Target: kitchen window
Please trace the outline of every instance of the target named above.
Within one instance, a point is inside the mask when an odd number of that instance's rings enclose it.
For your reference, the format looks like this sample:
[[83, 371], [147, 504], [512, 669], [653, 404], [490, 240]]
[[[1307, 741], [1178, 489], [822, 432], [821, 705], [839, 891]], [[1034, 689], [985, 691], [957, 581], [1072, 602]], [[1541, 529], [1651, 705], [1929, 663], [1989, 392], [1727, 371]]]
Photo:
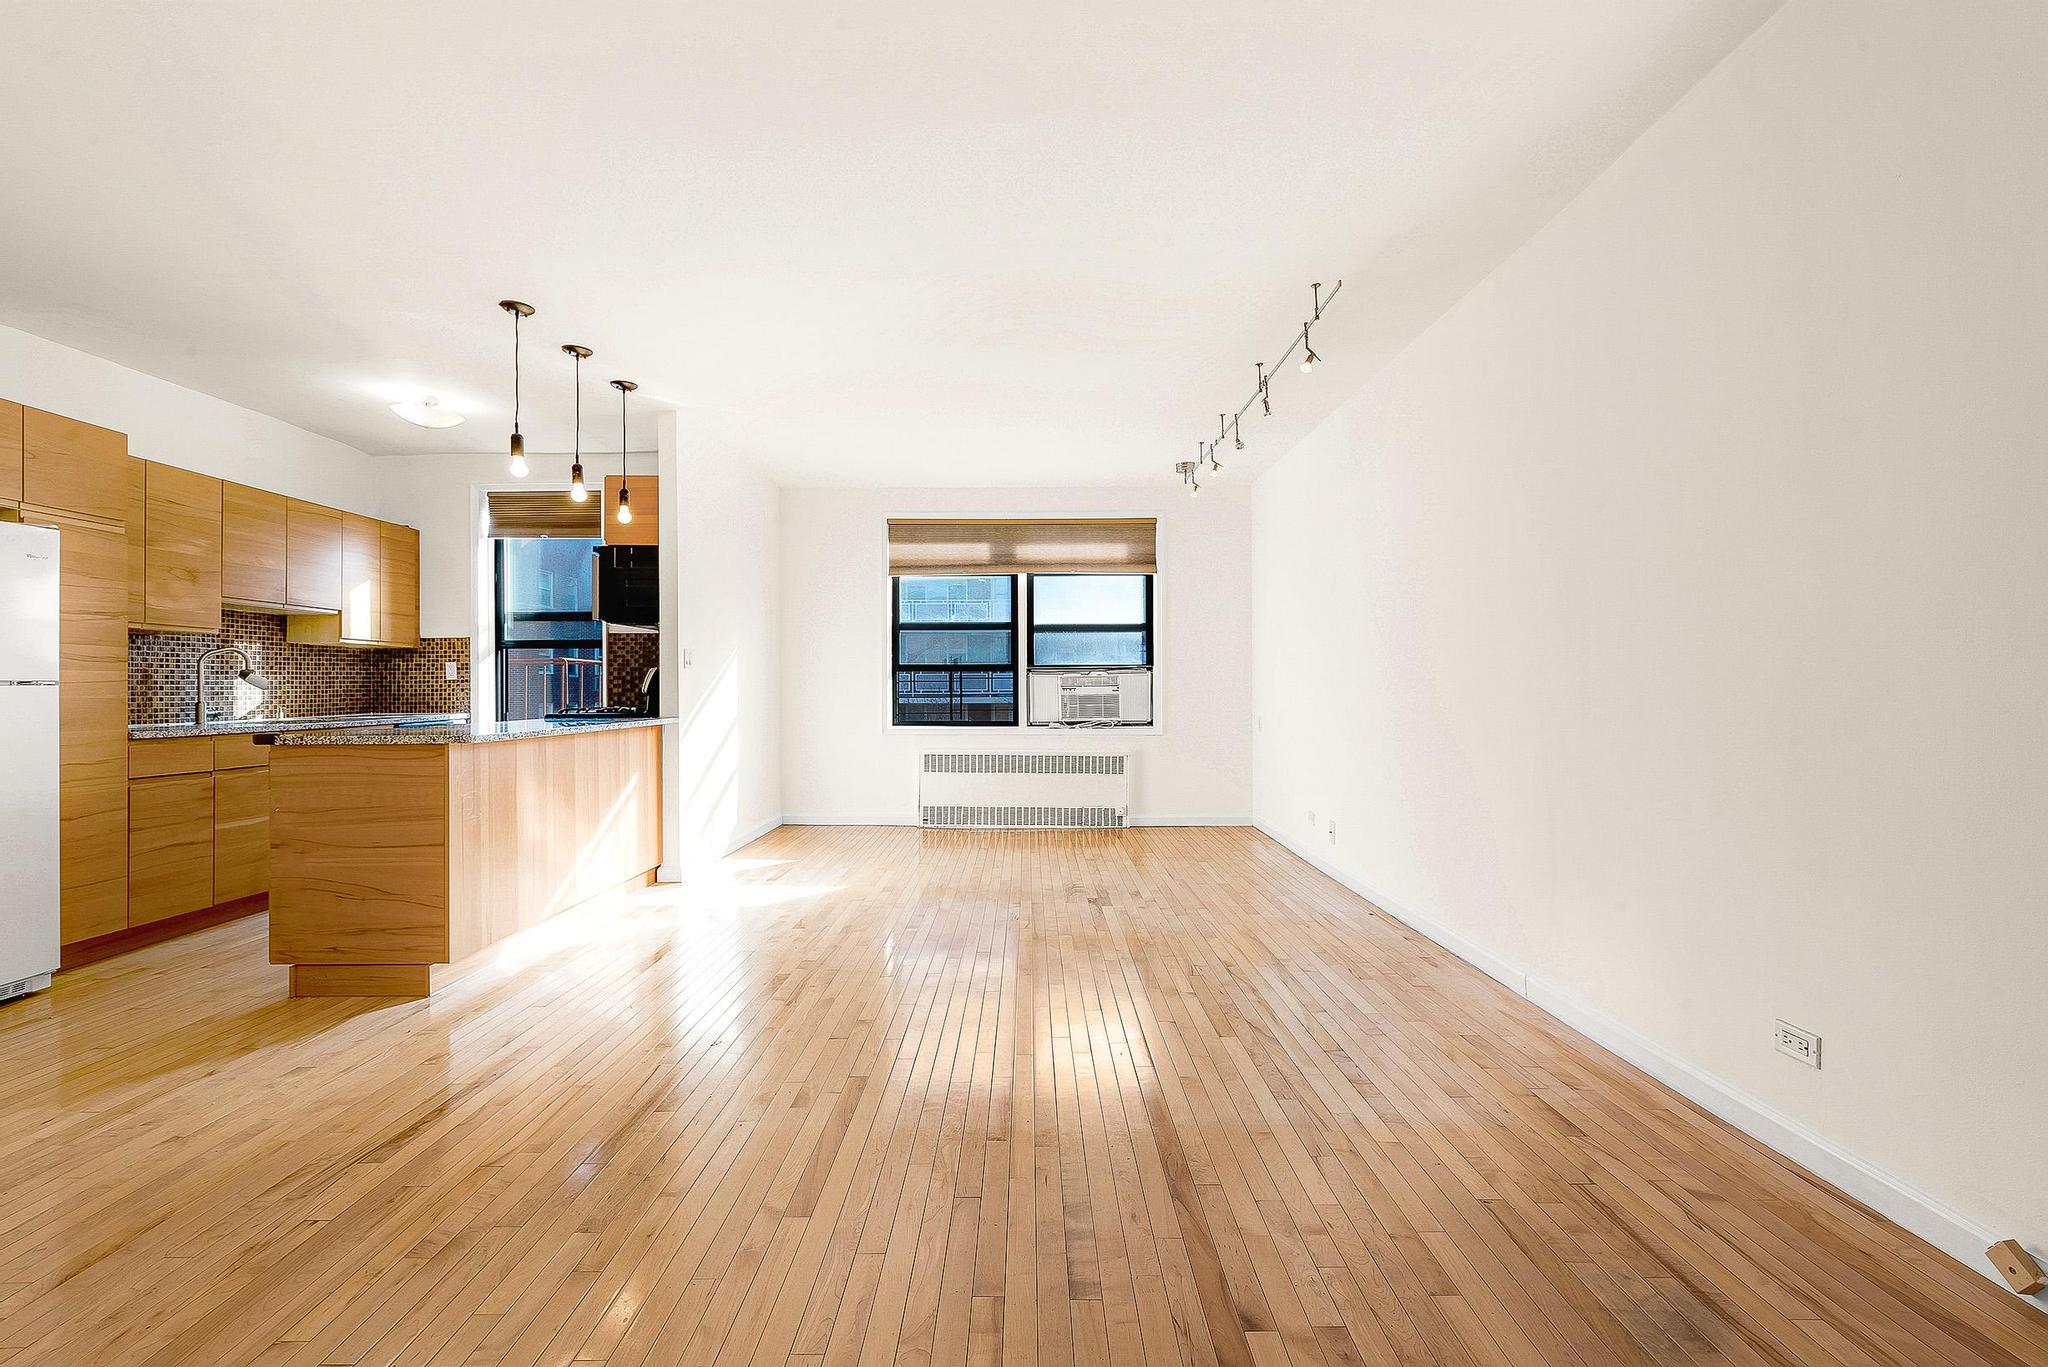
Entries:
[[892, 578], [892, 717], [895, 725], [984, 727], [1017, 725], [1018, 577], [1009, 575], [959, 575], [955, 576], [899, 576]]
[[1149, 668], [1153, 665], [1152, 575], [1035, 574], [1028, 577], [1031, 668]]
[[592, 616], [591, 575], [596, 539], [533, 537], [496, 540], [498, 707], [500, 720], [531, 720], [565, 709], [601, 706], [605, 701], [603, 625]]

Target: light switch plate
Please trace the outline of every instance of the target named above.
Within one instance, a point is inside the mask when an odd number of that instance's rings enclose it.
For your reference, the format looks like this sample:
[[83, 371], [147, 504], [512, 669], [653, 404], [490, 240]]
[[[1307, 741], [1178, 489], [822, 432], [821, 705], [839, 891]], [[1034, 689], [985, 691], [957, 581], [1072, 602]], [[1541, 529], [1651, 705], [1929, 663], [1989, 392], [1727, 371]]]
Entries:
[[458, 677], [458, 669], [457, 662], [451, 660], [443, 662], [444, 680], [455, 681]]

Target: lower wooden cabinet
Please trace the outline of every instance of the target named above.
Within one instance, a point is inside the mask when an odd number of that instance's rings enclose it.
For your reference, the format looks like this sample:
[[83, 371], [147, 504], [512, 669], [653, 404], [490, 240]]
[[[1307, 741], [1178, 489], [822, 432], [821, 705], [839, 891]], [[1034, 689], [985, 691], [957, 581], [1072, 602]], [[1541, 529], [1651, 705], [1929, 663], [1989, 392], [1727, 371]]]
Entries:
[[224, 903], [268, 891], [269, 882], [269, 768], [257, 767], [213, 774], [213, 902]]
[[129, 879], [128, 924], [133, 927], [214, 906], [215, 829], [214, 774], [206, 773], [132, 780], [129, 785]]

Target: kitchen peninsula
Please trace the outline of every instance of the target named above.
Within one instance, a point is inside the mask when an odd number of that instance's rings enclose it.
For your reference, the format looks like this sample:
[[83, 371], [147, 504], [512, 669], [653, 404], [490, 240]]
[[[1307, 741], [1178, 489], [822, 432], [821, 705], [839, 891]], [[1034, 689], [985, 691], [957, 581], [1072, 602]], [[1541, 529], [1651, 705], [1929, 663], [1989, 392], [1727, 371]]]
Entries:
[[270, 959], [289, 965], [292, 996], [424, 996], [431, 992], [437, 967], [459, 962], [508, 936], [609, 890], [648, 881], [660, 861], [660, 730], [671, 718], [626, 718], [584, 723], [537, 722], [285, 732], [272, 736]]

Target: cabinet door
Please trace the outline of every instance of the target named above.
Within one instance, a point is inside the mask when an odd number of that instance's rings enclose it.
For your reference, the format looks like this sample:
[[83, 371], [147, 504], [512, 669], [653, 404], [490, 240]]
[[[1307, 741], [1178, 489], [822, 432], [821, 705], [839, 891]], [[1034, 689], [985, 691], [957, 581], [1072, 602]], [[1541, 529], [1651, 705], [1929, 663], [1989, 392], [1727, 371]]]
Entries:
[[18, 504], [23, 494], [23, 424], [24, 410], [20, 404], [0, 398], [0, 503]]
[[[602, 539], [606, 545], [658, 545], [658, 477], [653, 475], [609, 476], [603, 478]], [[622, 487], [630, 493], [629, 504], [634, 517], [630, 523], [620, 523], [617, 518], [619, 493]]]
[[287, 571], [286, 604], [337, 613], [342, 607], [342, 516], [334, 510], [290, 499], [287, 510]]
[[117, 528], [60, 515], [38, 514], [35, 519], [60, 529], [60, 599], [59, 782], [61, 917], [62, 938], [66, 944], [123, 929], [127, 923], [127, 561], [125, 533]]
[[147, 626], [147, 541], [146, 537], [147, 509], [147, 461], [131, 455], [127, 462], [126, 528], [128, 575], [128, 621], [132, 627], [139, 629]]
[[287, 499], [281, 495], [231, 482], [223, 485], [222, 596], [226, 602], [270, 606], [287, 602]]
[[343, 595], [340, 630], [343, 640], [360, 643], [375, 643], [381, 641], [382, 597], [381, 577], [382, 553], [381, 524], [372, 519], [345, 512], [342, 516]]
[[129, 875], [128, 924], [138, 926], [214, 905], [214, 775], [192, 775], [134, 780], [129, 786], [128, 855]]
[[414, 528], [382, 523], [382, 638], [387, 645], [410, 648], [419, 645], [419, 536]]
[[45, 510], [68, 513], [116, 525], [126, 523], [127, 438], [124, 434], [29, 407], [24, 414], [23, 505]]
[[146, 469], [145, 530], [146, 543], [145, 574], [146, 618], [151, 627], [170, 631], [217, 633], [221, 627], [223, 499], [221, 480], [150, 461]]
[[223, 903], [268, 891], [269, 819], [269, 770], [263, 766], [213, 774], [214, 902]]

